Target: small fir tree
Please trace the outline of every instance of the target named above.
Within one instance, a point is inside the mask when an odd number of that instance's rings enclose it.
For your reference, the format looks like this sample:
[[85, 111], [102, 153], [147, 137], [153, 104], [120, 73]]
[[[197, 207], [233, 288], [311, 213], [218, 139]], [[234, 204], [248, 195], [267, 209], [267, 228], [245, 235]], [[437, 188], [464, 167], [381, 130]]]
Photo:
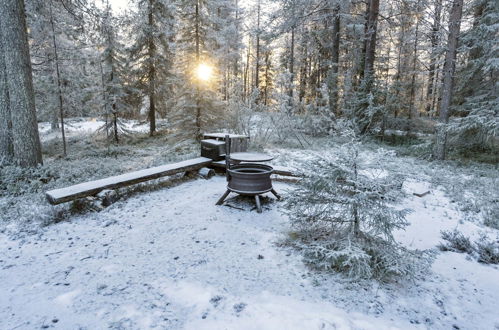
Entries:
[[401, 179], [379, 175], [385, 173], [380, 165], [380, 160], [388, 157], [387, 152], [379, 151], [373, 159], [359, 152], [359, 142], [353, 140], [341, 147], [335, 157], [326, 155], [318, 157], [304, 166], [307, 170], [305, 177], [287, 201], [286, 208], [295, 230], [293, 245], [302, 250], [306, 261], [319, 269], [334, 270], [344, 273], [353, 278], [373, 278], [385, 280], [397, 275], [414, 275], [416, 255], [399, 245], [393, 237], [393, 230], [402, 229], [408, 224], [405, 217], [409, 210], [399, 210], [391, 205], [400, 196]]

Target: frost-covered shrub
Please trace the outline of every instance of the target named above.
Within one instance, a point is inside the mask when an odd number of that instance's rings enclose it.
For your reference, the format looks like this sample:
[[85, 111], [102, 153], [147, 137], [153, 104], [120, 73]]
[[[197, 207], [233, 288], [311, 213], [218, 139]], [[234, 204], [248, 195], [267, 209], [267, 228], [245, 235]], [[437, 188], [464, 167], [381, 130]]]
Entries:
[[456, 229], [452, 231], [442, 231], [442, 238], [448, 242], [439, 244], [440, 251], [448, 251], [466, 253], [476, 258], [478, 262], [489, 264], [499, 264], [499, 237], [494, 240], [483, 234], [480, 239], [472, 243], [471, 240]]
[[497, 199], [494, 204], [484, 206], [483, 213], [484, 220], [484, 224], [492, 228], [499, 229], [499, 202]]
[[475, 242], [475, 248], [477, 255], [478, 261], [483, 263], [492, 264], [499, 264], [499, 239], [493, 240], [489, 239], [483, 236], [479, 241]]
[[473, 247], [469, 237], [464, 236], [463, 234], [456, 229], [452, 231], [442, 231], [441, 234], [442, 238], [447, 242], [442, 243], [438, 246], [440, 250], [444, 251], [448, 251], [468, 253], [473, 253]]
[[401, 179], [386, 175], [380, 165], [382, 159], [390, 156], [386, 151], [380, 151], [372, 157], [359, 153], [358, 142], [351, 142], [343, 146], [335, 157], [326, 155], [318, 156], [314, 161], [304, 164], [305, 177], [287, 201], [286, 211], [289, 215], [295, 230], [294, 240], [289, 243], [302, 250], [307, 263], [320, 268], [334, 270], [344, 273], [353, 278], [375, 278], [384, 280], [396, 275], [413, 275], [418, 264], [418, 255], [400, 246], [394, 239], [392, 234], [393, 230], [404, 228], [407, 224], [405, 217], [409, 210], [399, 210], [391, 205], [401, 194]]

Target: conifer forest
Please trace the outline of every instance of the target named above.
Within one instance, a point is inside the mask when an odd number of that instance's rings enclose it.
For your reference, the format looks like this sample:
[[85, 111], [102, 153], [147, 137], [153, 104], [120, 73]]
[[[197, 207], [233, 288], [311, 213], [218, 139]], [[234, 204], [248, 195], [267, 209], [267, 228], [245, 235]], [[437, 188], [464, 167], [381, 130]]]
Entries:
[[499, 2], [495, 0], [0, 0], [0, 329], [499, 329], [499, 59]]

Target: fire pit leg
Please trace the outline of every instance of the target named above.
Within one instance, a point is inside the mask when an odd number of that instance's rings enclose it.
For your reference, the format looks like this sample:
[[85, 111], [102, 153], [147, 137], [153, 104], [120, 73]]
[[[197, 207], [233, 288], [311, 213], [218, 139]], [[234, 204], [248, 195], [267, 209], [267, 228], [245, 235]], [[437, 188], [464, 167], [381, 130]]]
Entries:
[[255, 195], [255, 199], [257, 208], [257, 211], [258, 213], [262, 213], [262, 211], [259, 195]]
[[216, 205], [220, 205], [224, 202], [225, 198], [229, 195], [230, 191], [231, 190], [226, 190], [226, 191], [222, 196], [217, 202]]
[[281, 196], [273, 189], [271, 189], [271, 192], [274, 196], [275, 194], [275, 196], [279, 201], [281, 198]]

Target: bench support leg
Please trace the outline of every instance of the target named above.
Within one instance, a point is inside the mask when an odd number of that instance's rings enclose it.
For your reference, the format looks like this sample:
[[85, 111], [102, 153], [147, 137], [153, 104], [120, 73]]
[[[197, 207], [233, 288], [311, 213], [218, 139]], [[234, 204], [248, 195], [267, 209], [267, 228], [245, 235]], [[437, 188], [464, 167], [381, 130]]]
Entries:
[[226, 198], [230, 193], [230, 190], [226, 190], [226, 191], [222, 196], [217, 202], [216, 205], [222, 205], [222, 204]]

